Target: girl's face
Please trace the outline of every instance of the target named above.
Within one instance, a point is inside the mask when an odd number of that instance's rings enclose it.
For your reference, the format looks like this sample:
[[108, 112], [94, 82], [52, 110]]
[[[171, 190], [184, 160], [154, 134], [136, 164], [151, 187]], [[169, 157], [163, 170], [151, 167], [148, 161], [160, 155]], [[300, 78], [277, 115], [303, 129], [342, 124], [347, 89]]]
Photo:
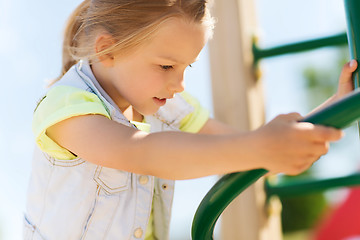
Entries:
[[127, 111], [131, 108], [142, 115], [147, 115], [154, 114], [162, 106], [166, 103], [167, 99], [173, 98], [174, 94], [184, 91], [184, 75], [186, 68], [196, 60], [201, 50], [204, 46], [207, 40], [205, 27], [196, 23], [191, 23], [178, 18], [173, 18], [162, 24], [155, 36], [147, 43], [143, 45], [136, 51], [128, 55], [121, 57], [115, 57], [114, 63], [111, 69], [108, 84], [109, 89], [105, 89], [114, 100], [123, 112]]

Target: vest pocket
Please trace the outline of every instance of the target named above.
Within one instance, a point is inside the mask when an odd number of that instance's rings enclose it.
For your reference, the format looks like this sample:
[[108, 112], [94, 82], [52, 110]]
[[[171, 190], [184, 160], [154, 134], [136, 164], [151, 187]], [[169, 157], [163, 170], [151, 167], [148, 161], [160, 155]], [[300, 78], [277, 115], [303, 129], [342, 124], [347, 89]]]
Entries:
[[130, 173], [128, 172], [123, 171], [115, 169], [107, 168], [98, 166], [95, 172], [94, 181], [108, 194], [112, 194], [119, 193], [119, 192], [127, 190], [129, 188], [130, 178]]
[[79, 158], [78, 158], [70, 160], [65, 160], [57, 159], [45, 153], [43, 153], [45, 157], [53, 166], [68, 167], [75, 167], [80, 165], [86, 162], [84, 161], [86, 160]]

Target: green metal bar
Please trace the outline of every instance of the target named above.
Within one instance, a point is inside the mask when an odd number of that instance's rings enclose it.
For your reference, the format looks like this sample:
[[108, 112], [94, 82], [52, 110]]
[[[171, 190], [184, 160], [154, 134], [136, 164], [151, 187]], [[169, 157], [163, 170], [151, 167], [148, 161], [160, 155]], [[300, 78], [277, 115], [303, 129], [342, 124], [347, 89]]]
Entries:
[[[356, 59], [359, 64], [360, 50], [360, 15], [359, 11], [360, 7], [360, 1], [356, 0], [344, 0], [344, 4], [345, 12], [347, 27], [347, 36], [349, 45], [350, 55], [351, 59]], [[359, 70], [359, 66], [353, 75], [354, 87], [354, 88], [358, 88], [360, 85]], [[360, 125], [359, 121], [358, 123], [357, 122], [358, 126]], [[360, 133], [360, 127], [359, 129], [359, 135]]]
[[253, 45], [253, 50], [254, 62], [257, 63], [260, 59], [277, 56], [286, 54], [312, 50], [322, 47], [335, 46], [343, 45], [347, 44], [347, 34], [345, 33], [335, 35], [306, 41], [305, 41], [288, 44], [270, 48], [264, 49], [259, 48], [254, 42]]
[[[356, 59], [359, 63], [360, 51], [360, 1], [358, 0], [344, 0], [345, 11], [347, 26], [347, 36], [349, 44], [350, 55], [351, 59]], [[354, 84], [355, 88], [359, 87], [359, 68], [355, 71], [354, 76]]]
[[309, 122], [326, 126], [328, 126], [340, 129], [344, 128], [348, 126], [360, 117], [360, 89], [353, 92], [342, 99], [337, 101], [325, 108], [320, 111], [316, 112], [302, 120], [305, 122]]
[[346, 187], [360, 185], [360, 173], [357, 174], [350, 175], [348, 176], [328, 179], [316, 180], [298, 180], [293, 182], [276, 184], [275, 187], [268, 183], [265, 184], [265, 189], [269, 199], [273, 194], [282, 197], [292, 197], [307, 194], [323, 191], [336, 188], [342, 187]]
[[[212, 240], [213, 232], [217, 220], [223, 211], [230, 203], [237, 196], [250, 185], [255, 182], [267, 172], [267, 170], [262, 169], [252, 170], [253, 171], [229, 174], [221, 178], [210, 190], [203, 199], [198, 208], [193, 219], [192, 230], [192, 240]], [[360, 90], [354, 92], [341, 100], [334, 103], [318, 112], [311, 115], [304, 119], [302, 121], [340, 128], [344, 128], [356, 120], [360, 118]]]
[[219, 180], [210, 190], [203, 199], [196, 212], [195, 216], [193, 220], [192, 229], [192, 239], [195, 240], [214, 239], [212, 238], [215, 225], [219, 217], [226, 207], [243, 191], [248, 187], [255, 182], [269, 171], [262, 169], [252, 170], [252, 171], [236, 173], [226, 175]]

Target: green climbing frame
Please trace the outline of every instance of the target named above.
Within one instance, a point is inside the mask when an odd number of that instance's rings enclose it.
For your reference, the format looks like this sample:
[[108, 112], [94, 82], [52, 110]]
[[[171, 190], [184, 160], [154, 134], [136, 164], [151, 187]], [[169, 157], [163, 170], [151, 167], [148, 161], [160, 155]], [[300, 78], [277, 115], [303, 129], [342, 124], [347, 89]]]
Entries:
[[[192, 226], [192, 240], [208, 240], [213, 239], [213, 233], [215, 225], [219, 217], [226, 207], [244, 190], [268, 172], [266, 169], [257, 169], [251, 171], [229, 174], [221, 178], [210, 190], [206, 195], [200, 204], [195, 214]], [[333, 127], [340, 129], [344, 128], [353, 122], [360, 119], [360, 90], [355, 90], [353, 93], [343, 99], [336, 102], [324, 109], [307, 117], [302, 121]], [[305, 193], [307, 191], [318, 191], [334, 187], [360, 185], [360, 176], [356, 175], [348, 176], [348, 177], [333, 179], [314, 181], [309, 181], [283, 186], [276, 186], [266, 185], [266, 191], [268, 196], [273, 195]], [[288, 53], [312, 49], [318, 47], [343, 44], [344, 39], [344, 35], [340, 34], [331, 37], [299, 43], [291, 44], [274, 48], [269, 50], [260, 50], [254, 45], [253, 49], [255, 58], [255, 63], [262, 58]], [[360, 18], [359, 12], [360, 6], [360, 0], [344, 0], [347, 24], [347, 36], [350, 52], [351, 59], [355, 59], [359, 61], [360, 51]], [[355, 88], [359, 88], [359, 74], [358, 70], [354, 74], [354, 84]]]

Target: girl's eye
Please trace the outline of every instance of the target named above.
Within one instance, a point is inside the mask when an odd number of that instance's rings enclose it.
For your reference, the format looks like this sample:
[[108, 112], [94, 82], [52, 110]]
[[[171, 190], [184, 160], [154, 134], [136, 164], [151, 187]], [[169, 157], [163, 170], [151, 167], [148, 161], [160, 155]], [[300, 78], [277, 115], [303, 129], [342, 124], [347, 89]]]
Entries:
[[187, 66], [191, 68], [193, 67], [190, 63], [190, 65]]
[[168, 70], [173, 68], [173, 66], [171, 65], [161, 65], [161, 68], [165, 70]]

